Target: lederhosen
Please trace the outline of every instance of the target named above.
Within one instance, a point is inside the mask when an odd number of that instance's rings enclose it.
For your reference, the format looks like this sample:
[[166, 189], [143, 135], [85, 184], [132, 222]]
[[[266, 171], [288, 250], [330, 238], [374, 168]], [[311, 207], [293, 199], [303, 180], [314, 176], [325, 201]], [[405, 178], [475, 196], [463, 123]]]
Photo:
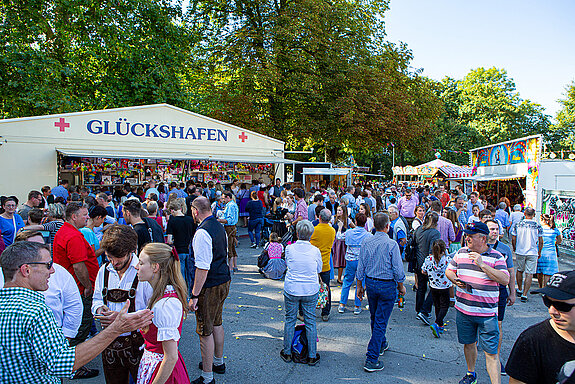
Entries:
[[[135, 382], [137, 375], [139, 365], [143, 352], [144, 339], [139, 331], [134, 331], [130, 335], [117, 337], [102, 353], [102, 359], [106, 384], [129, 384], [129, 374], [131, 374]], [[104, 282], [102, 291], [103, 303], [107, 306], [108, 302], [123, 303], [129, 299], [130, 301], [128, 312], [135, 312], [135, 302], [138, 279], [137, 274], [132, 283], [130, 290], [114, 289], [108, 289], [109, 272], [108, 268], [108, 262], [104, 269]]]

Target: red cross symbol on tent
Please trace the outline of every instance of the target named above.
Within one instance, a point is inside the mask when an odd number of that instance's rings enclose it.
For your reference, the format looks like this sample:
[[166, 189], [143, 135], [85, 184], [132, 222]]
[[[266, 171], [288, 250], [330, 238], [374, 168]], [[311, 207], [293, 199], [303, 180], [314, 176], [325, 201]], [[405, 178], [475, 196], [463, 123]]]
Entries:
[[247, 139], [249, 137], [244, 133], [246, 132], [242, 132], [238, 137], [239, 137], [239, 140], [240, 138], [243, 144]]
[[69, 128], [70, 127], [70, 123], [65, 122], [65, 118], [60, 118], [59, 121], [54, 123], [54, 126], [60, 128], [60, 132], [65, 132], [65, 128]]

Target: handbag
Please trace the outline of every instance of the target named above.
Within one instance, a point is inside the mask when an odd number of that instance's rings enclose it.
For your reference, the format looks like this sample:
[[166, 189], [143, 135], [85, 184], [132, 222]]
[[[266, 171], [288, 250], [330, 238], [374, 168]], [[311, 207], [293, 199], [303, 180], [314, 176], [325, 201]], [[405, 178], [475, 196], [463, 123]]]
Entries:
[[318, 294], [318, 299], [316, 307], [317, 309], [321, 309], [325, 307], [327, 305], [328, 295], [329, 289], [326, 283], [322, 282], [321, 281], [320, 288]]
[[258, 257], [258, 259], [257, 264], [259, 268], [265, 268], [267, 265], [269, 261], [269, 255], [267, 249], [264, 249]]

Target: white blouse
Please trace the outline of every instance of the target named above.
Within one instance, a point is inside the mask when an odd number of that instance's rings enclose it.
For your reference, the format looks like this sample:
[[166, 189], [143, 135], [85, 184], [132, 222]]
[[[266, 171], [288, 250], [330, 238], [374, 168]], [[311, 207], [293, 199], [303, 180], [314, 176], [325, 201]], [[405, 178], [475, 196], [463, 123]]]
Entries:
[[[158, 342], [170, 340], [178, 341], [180, 338], [180, 333], [178, 328], [182, 319], [183, 311], [182, 304], [178, 298], [174, 297], [165, 297], [156, 302], [152, 308], [152, 311], [154, 315], [152, 322], [158, 328], [157, 339]], [[171, 292], [175, 292], [173, 286], [169, 285], [166, 288], [166, 293]]]

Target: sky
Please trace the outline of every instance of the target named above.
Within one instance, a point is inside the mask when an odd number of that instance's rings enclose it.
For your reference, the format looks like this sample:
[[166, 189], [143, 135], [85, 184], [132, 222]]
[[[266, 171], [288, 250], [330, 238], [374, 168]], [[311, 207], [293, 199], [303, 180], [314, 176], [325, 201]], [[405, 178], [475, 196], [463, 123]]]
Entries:
[[411, 64], [415, 68], [422, 68], [425, 76], [438, 80], [447, 76], [461, 80], [470, 70], [480, 67], [489, 68], [494, 67], [507, 70], [508, 76], [513, 79], [520, 97], [542, 105], [548, 114], [554, 117], [561, 106], [556, 100], [564, 98], [566, 86], [575, 80], [575, 0], [391, 0], [389, 9], [384, 16], [387, 39], [393, 42], [405, 42], [415, 57]]

